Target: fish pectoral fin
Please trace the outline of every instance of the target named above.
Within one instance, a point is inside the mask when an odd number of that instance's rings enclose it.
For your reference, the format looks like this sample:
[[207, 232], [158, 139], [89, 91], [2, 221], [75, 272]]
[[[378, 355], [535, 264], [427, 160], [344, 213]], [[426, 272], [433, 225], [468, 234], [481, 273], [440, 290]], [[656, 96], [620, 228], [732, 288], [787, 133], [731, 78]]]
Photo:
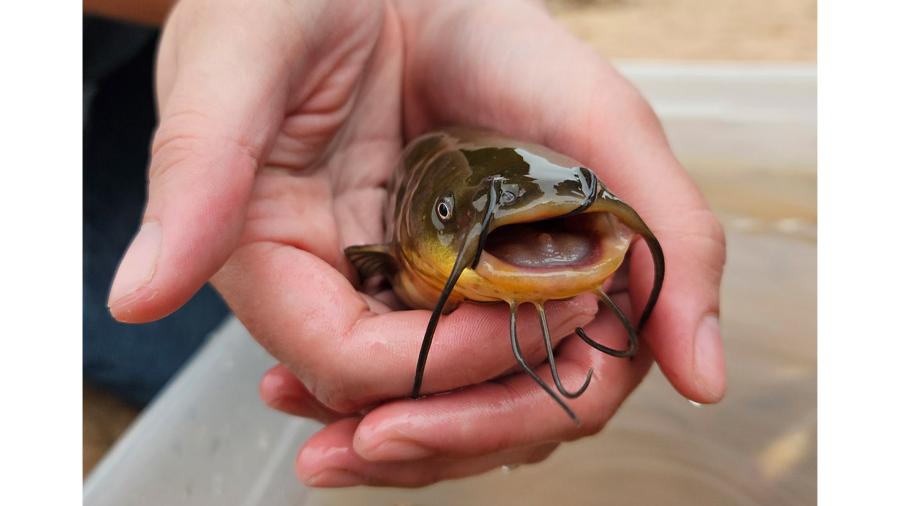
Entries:
[[396, 272], [398, 267], [396, 260], [393, 255], [389, 244], [373, 244], [371, 245], [350, 246], [344, 250], [345, 255], [358, 272], [363, 279], [378, 275], [392, 276]]

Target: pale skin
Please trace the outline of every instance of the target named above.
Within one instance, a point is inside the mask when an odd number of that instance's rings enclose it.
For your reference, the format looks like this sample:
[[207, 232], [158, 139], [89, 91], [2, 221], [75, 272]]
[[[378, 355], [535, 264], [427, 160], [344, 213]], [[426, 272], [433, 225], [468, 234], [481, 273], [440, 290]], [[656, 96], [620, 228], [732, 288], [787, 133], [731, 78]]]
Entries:
[[[701, 195], [672, 154], [656, 117], [641, 96], [604, 60], [558, 25], [538, 3], [525, 1], [292, 1], [184, 0], [170, 10], [159, 52], [156, 86], [161, 121], [153, 143], [145, 223], [123, 260], [110, 293], [110, 311], [121, 322], [147, 322], [169, 315], [210, 279], [254, 337], [281, 362], [261, 380], [260, 395], [273, 408], [328, 424], [303, 446], [295, 463], [299, 478], [314, 486], [384, 485], [417, 486], [547, 457], [559, 443], [597, 433], [644, 376], [654, 359], [679, 393], [700, 403], [718, 402], [726, 391], [723, 352], [718, 327], [719, 287], [725, 255], [723, 232]], [[479, 125], [542, 144], [583, 162], [643, 216], [666, 250], [667, 277], [658, 306], [643, 337], [646, 345], [634, 362], [605, 356], [570, 335], [581, 324], [590, 335], [617, 346], [626, 339], [618, 322], [588, 295], [547, 305], [562, 381], [574, 388], [591, 366], [597, 375], [584, 395], [570, 403], [584, 423], [577, 427], [526, 375], [517, 373], [508, 340], [508, 307], [465, 304], [440, 322], [428, 363], [423, 391], [453, 394], [407, 400], [428, 311], [397, 311], [389, 303], [356, 290], [342, 247], [381, 241], [386, 182], [405, 140], [443, 125]], [[628, 290], [616, 297], [622, 308], [641, 307], [653, 280], [649, 252], [639, 243], [630, 262]], [[535, 313], [526, 306], [520, 314], [520, 341], [535, 365], [545, 358]], [[129, 3], [87, 2], [86, 9], [126, 16]], [[154, 22], [166, 8], [144, 8], [142, 21]], [[549, 381], [546, 364], [536, 369]]]

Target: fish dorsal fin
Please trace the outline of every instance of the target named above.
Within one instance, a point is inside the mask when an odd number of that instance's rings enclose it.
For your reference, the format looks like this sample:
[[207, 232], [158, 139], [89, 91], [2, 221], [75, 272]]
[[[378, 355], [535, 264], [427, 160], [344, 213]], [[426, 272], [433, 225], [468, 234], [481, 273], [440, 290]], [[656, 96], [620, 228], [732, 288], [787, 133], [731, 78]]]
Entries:
[[389, 244], [373, 244], [371, 245], [350, 246], [344, 250], [345, 254], [348, 259], [358, 272], [363, 279], [378, 275], [392, 276], [397, 270], [397, 262], [393, 255]]

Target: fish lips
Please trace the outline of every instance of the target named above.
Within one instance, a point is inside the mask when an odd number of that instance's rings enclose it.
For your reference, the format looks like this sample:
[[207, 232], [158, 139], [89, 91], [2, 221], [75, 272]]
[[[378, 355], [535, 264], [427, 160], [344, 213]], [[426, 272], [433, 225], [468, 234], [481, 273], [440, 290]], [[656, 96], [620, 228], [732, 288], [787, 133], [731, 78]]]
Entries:
[[544, 198], [498, 208], [484, 241], [485, 246], [480, 264], [476, 266], [476, 272], [497, 290], [497, 296], [504, 295], [515, 299], [542, 298], [553, 299], [569, 297], [598, 288], [621, 264], [633, 234], [616, 216], [614, 198], [591, 173], [585, 170], [579, 182], [580, 192], [571, 191], [571, 186], [564, 192]]

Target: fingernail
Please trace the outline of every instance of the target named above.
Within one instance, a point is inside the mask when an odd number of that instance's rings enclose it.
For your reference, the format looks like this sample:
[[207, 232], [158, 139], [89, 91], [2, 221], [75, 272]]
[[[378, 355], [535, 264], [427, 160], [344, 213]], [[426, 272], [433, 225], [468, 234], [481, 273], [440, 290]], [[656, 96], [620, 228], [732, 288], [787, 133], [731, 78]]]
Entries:
[[325, 470], [315, 474], [308, 478], [304, 479], [304, 483], [308, 486], [315, 487], [344, 487], [365, 484], [364, 477], [345, 469], [340, 469], [334, 468]]
[[701, 320], [696, 331], [694, 343], [694, 368], [695, 380], [699, 389], [706, 393], [702, 399], [694, 399], [703, 403], [711, 403], [718, 402], [724, 394], [725, 387], [724, 364], [724, 353], [721, 338], [718, 314], [707, 314]]
[[132, 242], [118, 268], [109, 295], [108, 306], [112, 306], [148, 283], [154, 275], [161, 244], [161, 228], [158, 221], [148, 221], [142, 225], [138, 233]]
[[397, 439], [389, 439], [366, 451], [362, 456], [368, 460], [383, 460], [387, 461], [414, 460], [424, 458], [433, 455], [434, 451], [409, 440]]

